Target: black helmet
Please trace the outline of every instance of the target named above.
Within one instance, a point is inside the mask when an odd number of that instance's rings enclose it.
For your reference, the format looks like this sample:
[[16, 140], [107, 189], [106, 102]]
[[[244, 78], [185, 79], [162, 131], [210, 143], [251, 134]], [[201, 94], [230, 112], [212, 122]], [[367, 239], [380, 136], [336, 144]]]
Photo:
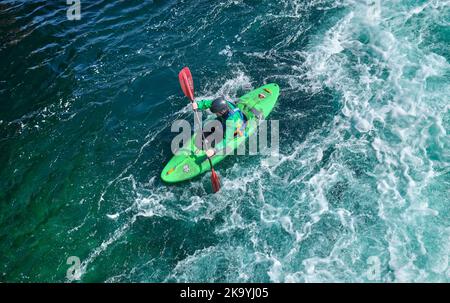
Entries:
[[210, 110], [214, 113], [218, 113], [226, 110], [227, 111], [229, 110], [229, 106], [227, 102], [224, 97], [221, 97], [214, 99], [210, 108]]

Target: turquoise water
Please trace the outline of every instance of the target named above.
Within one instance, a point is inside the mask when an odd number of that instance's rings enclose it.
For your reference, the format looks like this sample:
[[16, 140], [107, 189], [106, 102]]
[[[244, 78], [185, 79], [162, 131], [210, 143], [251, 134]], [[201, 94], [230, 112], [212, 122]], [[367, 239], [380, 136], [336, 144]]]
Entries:
[[[450, 1], [328, 1], [210, 0], [182, 1], [81, 1], [81, 21], [67, 21], [65, 1], [5, 1], [0, 4], [0, 225], [1, 281], [67, 281], [68, 258], [75, 255], [81, 260], [81, 282], [175, 281], [206, 282], [351, 282], [450, 281], [449, 131], [450, 63]], [[223, 94], [234, 97], [268, 82], [278, 82], [283, 92], [271, 117], [280, 121], [280, 158], [274, 162], [264, 155], [228, 158], [216, 168], [222, 179], [222, 192], [212, 195], [208, 175], [177, 185], [165, 186], [158, 177], [164, 165], [170, 159], [171, 123], [177, 118], [194, 119], [178, 85], [177, 72], [186, 64], [193, 71], [197, 97], [204, 98]]]

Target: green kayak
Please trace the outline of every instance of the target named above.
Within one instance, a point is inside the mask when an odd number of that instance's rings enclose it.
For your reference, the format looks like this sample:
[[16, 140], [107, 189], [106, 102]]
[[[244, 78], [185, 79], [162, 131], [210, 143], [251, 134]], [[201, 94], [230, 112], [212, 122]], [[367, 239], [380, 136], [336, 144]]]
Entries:
[[[179, 150], [171, 159], [164, 168], [161, 174], [162, 180], [168, 183], [175, 183], [191, 179], [210, 170], [209, 162], [204, 151], [198, 148], [195, 143], [197, 134], [194, 134], [186, 147]], [[276, 104], [279, 96], [280, 90], [278, 84], [267, 84], [252, 91], [239, 98], [236, 104], [248, 119], [248, 121], [253, 120], [256, 122], [261, 119], [266, 119]], [[241, 144], [245, 142], [247, 138], [253, 134], [256, 128], [257, 123], [246, 123], [245, 136], [237, 136], [234, 140], [229, 142], [227, 146], [230, 150], [234, 150]], [[214, 166], [224, 159], [227, 155], [215, 155], [211, 159]]]

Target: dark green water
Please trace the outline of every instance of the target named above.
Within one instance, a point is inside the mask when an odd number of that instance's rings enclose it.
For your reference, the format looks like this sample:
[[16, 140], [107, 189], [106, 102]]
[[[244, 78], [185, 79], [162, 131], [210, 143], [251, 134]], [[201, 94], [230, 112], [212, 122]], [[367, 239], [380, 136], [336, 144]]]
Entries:
[[[244, 0], [206, 1], [81, 1], [81, 21], [68, 21], [66, 1], [5, 1], [0, 3], [0, 231], [1, 282], [67, 281], [68, 257], [77, 256], [81, 261], [81, 282], [121, 281], [261, 282], [370, 281], [450, 281], [449, 141], [450, 41], [450, 6], [448, 1], [295, 1]], [[280, 159], [274, 163], [264, 156], [230, 157], [217, 167], [224, 189], [214, 196], [211, 192], [208, 175], [176, 186], [163, 184], [158, 175], [171, 156], [171, 122], [183, 118], [193, 122], [193, 116], [179, 87], [177, 73], [186, 65], [193, 71], [198, 99], [223, 94], [234, 97], [270, 81], [278, 83], [283, 91], [271, 118], [280, 120]]]

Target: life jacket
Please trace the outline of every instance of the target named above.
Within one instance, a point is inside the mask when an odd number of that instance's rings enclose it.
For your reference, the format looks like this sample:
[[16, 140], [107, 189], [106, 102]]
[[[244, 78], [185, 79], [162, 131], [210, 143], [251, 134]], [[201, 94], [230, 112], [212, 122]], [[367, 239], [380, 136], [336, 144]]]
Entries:
[[247, 119], [240, 109], [233, 103], [228, 101], [227, 102], [229, 105], [230, 109], [225, 115], [221, 117], [221, 121], [225, 134], [226, 122], [229, 117], [233, 116], [236, 112], [239, 114], [242, 121], [242, 125], [237, 125], [236, 130], [234, 134], [235, 138], [238, 134], [240, 136], [244, 136], [245, 132], [244, 132], [246, 127]]

